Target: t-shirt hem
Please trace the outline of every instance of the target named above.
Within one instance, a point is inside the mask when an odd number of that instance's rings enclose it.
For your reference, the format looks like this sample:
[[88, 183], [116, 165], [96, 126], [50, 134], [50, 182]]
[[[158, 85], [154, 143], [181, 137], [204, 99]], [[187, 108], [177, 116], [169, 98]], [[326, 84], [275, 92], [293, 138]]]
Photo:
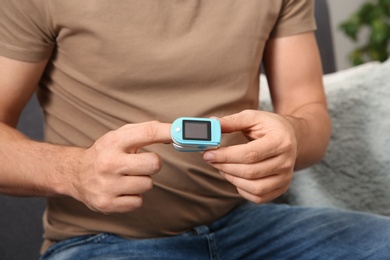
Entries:
[[28, 62], [39, 62], [49, 58], [51, 54], [51, 52], [36, 52], [29, 50], [19, 48], [0, 42], [0, 56], [3, 56], [12, 59]]
[[270, 38], [278, 38], [283, 37], [290, 36], [303, 33], [315, 31], [317, 28], [316, 22], [314, 20], [310, 19], [310, 20], [301, 21], [298, 23], [291, 24], [279, 28], [275, 31], [271, 33]]

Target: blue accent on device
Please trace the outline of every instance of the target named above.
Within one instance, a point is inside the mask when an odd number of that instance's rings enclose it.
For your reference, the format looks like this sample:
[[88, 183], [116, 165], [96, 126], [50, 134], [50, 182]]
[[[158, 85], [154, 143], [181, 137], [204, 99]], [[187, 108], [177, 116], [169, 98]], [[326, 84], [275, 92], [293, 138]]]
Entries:
[[175, 120], [172, 124], [170, 132], [173, 142], [173, 146], [176, 150], [184, 152], [190, 152], [203, 151], [211, 149], [215, 149], [219, 147], [221, 140], [221, 127], [220, 122], [216, 119], [204, 118], [186, 117], [182, 117]]

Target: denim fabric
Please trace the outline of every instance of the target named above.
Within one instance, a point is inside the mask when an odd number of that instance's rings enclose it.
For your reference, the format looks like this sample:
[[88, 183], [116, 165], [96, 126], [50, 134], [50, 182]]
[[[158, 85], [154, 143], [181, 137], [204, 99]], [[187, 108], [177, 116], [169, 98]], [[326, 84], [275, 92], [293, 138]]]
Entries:
[[176, 236], [164, 238], [133, 240], [106, 233], [78, 237], [57, 243], [42, 256], [40, 260], [53, 259], [57, 260], [66, 259], [210, 259], [337, 259], [390, 259], [390, 218], [342, 210], [319, 208], [294, 207], [278, 204], [255, 205], [248, 203], [238, 208], [232, 212], [209, 226], [198, 226], [189, 232]]

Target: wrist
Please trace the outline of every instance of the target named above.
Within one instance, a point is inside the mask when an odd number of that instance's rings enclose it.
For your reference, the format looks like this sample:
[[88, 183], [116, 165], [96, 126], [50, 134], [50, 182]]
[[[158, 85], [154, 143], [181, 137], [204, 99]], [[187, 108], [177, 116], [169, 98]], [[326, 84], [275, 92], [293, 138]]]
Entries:
[[309, 126], [308, 122], [303, 118], [298, 117], [289, 115], [288, 116], [284, 116], [290, 127], [292, 136], [295, 141], [296, 149], [296, 164], [295, 168], [301, 168], [306, 166], [302, 166], [302, 161], [301, 157], [304, 157], [305, 152], [303, 150], [304, 138], [308, 136]]
[[52, 184], [55, 194], [61, 196], [67, 196], [75, 198], [77, 197], [77, 189], [75, 188], [78, 181], [78, 176], [80, 172], [81, 164], [85, 149], [76, 147], [59, 147], [59, 162], [56, 166], [55, 173], [52, 179]]
[[300, 110], [292, 115], [285, 116], [286, 119], [290, 124], [294, 130], [294, 134], [297, 141], [297, 147], [296, 170], [302, 169], [312, 165], [320, 161], [323, 157], [325, 155], [326, 149], [330, 139], [331, 127], [330, 120], [326, 109], [322, 106], [310, 106]]
[[297, 143], [297, 145], [298, 151], [303, 138], [303, 137], [307, 135], [307, 130], [309, 129], [309, 125], [307, 121], [303, 118], [290, 115], [286, 115], [288, 116], [284, 116], [284, 117], [287, 121], [289, 125], [292, 130], [293, 136], [294, 136]]
[[35, 143], [32, 150], [34, 151], [36, 159], [33, 163], [36, 164], [35, 171], [36, 172], [35, 185], [38, 193], [42, 196], [69, 196], [73, 197], [74, 193], [74, 186], [73, 184], [79, 171], [80, 163], [84, 149], [75, 147], [70, 147], [57, 145], [46, 143]]

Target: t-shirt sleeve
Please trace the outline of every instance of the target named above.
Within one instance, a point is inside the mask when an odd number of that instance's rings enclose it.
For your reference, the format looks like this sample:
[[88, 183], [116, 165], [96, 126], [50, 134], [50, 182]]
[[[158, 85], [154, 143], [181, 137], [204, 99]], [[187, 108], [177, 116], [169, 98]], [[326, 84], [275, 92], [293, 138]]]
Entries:
[[316, 24], [314, 16], [314, 0], [284, 0], [282, 8], [279, 17], [271, 34], [271, 38], [274, 38], [292, 35], [307, 32], [316, 30]]
[[0, 0], [0, 55], [13, 59], [31, 62], [41, 61], [50, 57], [55, 41], [50, 25], [50, 19], [48, 13], [48, 0]]

